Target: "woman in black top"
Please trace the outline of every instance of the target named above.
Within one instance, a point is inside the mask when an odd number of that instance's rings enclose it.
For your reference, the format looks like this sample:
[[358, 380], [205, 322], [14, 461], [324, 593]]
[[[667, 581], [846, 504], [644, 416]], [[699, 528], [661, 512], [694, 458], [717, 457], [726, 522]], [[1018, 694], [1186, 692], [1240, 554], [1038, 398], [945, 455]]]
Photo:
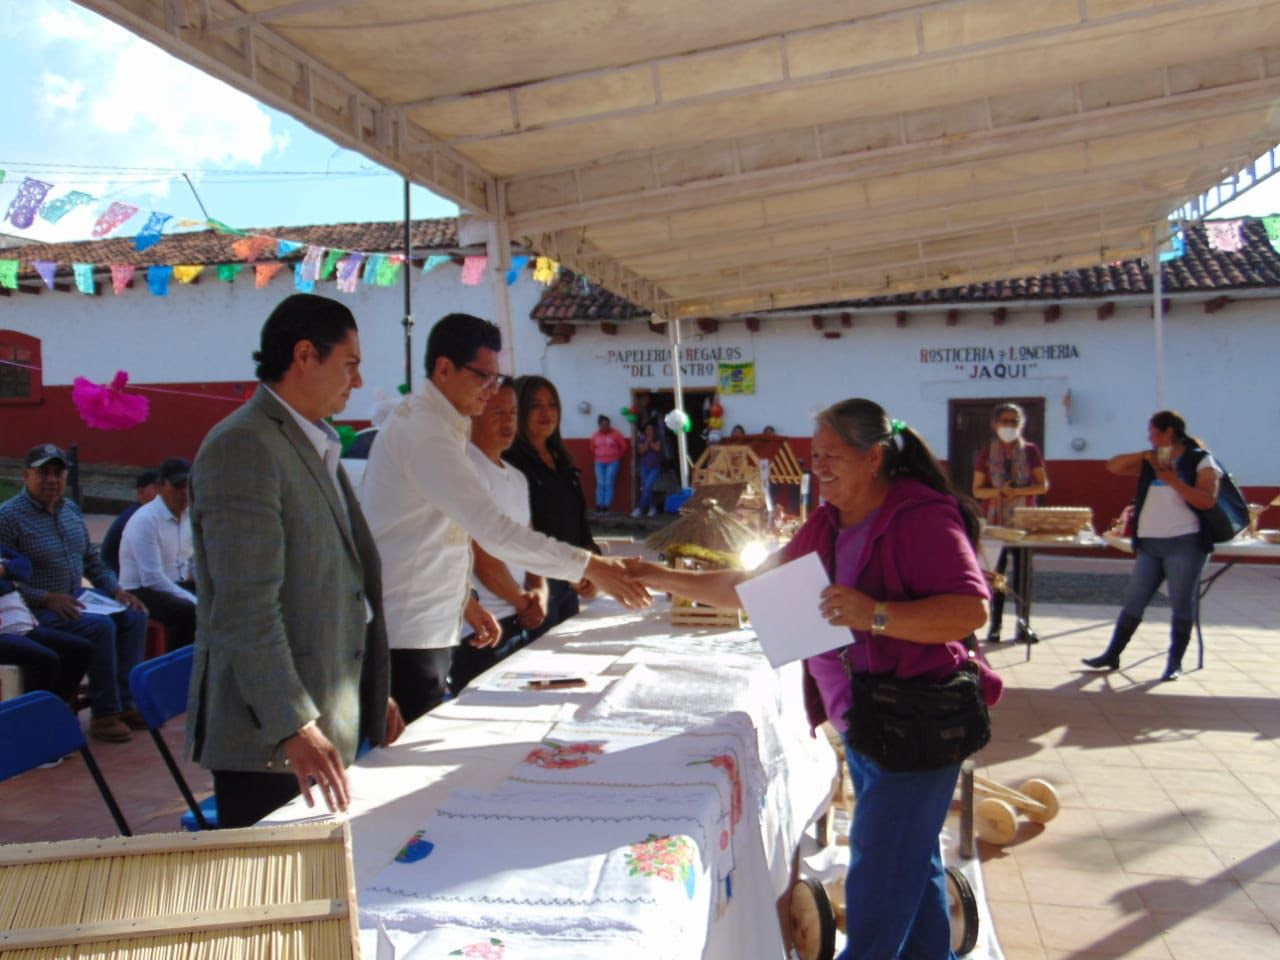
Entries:
[[[531, 525], [536, 531], [597, 553], [601, 552], [590, 533], [579, 470], [574, 464], [560, 434], [560, 400], [555, 386], [545, 377], [530, 375], [515, 380], [518, 405], [518, 431], [516, 441], [502, 456], [524, 474], [528, 481], [531, 509]], [[579, 611], [579, 596], [593, 597], [597, 589], [587, 579], [574, 584], [551, 579], [547, 617], [541, 627], [531, 633], [535, 638]]]

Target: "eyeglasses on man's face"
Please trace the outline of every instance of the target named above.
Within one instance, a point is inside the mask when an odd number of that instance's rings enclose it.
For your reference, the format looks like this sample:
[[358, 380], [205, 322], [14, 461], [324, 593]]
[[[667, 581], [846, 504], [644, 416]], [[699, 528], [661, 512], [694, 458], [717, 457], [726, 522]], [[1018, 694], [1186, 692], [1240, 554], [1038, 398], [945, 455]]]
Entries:
[[481, 369], [474, 366], [469, 363], [463, 363], [461, 367], [482, 380], [481, 389], [491, 389], [497, 385], [503, 376], [501, 372], [496, 372], [492, 373]]

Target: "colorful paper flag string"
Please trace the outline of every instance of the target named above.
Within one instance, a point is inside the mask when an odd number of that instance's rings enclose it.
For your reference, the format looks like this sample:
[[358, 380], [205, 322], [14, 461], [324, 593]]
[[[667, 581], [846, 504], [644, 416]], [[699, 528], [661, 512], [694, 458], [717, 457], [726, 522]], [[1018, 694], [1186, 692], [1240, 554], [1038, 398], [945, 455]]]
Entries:
[[255, 265], [255, 288], [261, 289], [267, 286], [274, 277], [285, 265], [277, 261], [273, 262], [260, 263]]
[[323, 280], [328, 280], [332, 275], [338, 263], [347, 251], [339, 249], [330, 249], [325, 257], [318, 279]]
[[112, 203], [106, 212], [99, 217], [91, 231], [93, 237], [98, 238], [104, 237], [133, 217], [138, 211], [138, 207], [117, 201]]
[[174, 265], [173, 270], [174, 278], [181, 284], [189, 284], [195, 281], [203, 270], [203, 265]]
[[559, 270], [559, 264], [555, 261], [547, 257], [539, 256], [535, 262], [535, 267], [533, 277], [535, 281], [544, 285], [550, 285], [555, 279]]
[[323, 257], [326, 249], [315, 245], [309, 245], [300, 265], [301, 269], [299, 275], [302, 280], [314, 283], [319, 277]]
[[1263, 225], [1273, 249], [1280, 251], [1280, 215], [1273, 214], [1262, 218]]
[[461, 276], [461, 280], [464, 285], [475, 286], [482, 282], [487, 264], [487, 256], [467, 256], [464, 260]]
[[394, 284], [402, 266], [404, 258], [400, 255], [392, 255], [384, 257], [378, 266], [376, 278], [377, 286], [389, 286]]
[[315, 282], [314, 278], [308, 278], [304, 262], [300, 261], [294, 264], [294, 286], [296, 291], [302, 293], [310, 293], [314, 291], [315, 286]]
[[422, 271], [424, 275], [429, 273], [437, 267], [449, 262], [451, 257], [444, 255], [429, 255], [424, 264]]
[[132, 278], [135, 271], [135, 266], [131, 264], [114, 264], [110, 265], [113, 293], [116, 295], [122, 295], [127, 288]]
[[164, 227], [172, 217], [168, 214], [152, 210], [146, 223], [136, 236], [134, 241], [135, 249], [141, 252], [153, 247], [160, 241]]
[[73, 263], [73, 271], [77, 289], [84, 295], [93, 295], [97, 292], [94, 276], [94, 265], [90, 263]]
[[382, 264], [385, 259], [385, 255], [378, 253], [369, 254], [364, 266], [363, 278], [365, 285], [376, 285], [378, 281], [378, 274]]
[[169, 265], [151, 265], [147, 271], [147, 284], [151, 293], [156, 296], [167, 296], [169, 284], [174, 269]]
[[57, 265], [55, 261], [38, 260], [33, 262], [33, 266], [38, 274], [45, 283], [48, 289], [53, 289], [54, 281]]
[[273, 238], [259, 235], [245, 236], [245, 237], [232, 243], [232, 251], [239, 258], [252, 263], [259, 257], [274, 249], [276, 242]]
[[219, 233], [244, 237], [247, 236], [247, 232], [232, 227], [216, 219], [208, 219], [206, 224]]
[[52, 184], [25, 176], [9, 206], [6, 217], [13, 226], [23, 229], [30, 227], [47, 194], [52, 188]]
[[1170, 237], [1169, 242], [1168, 249], [1160, 251], [1158, 258], [1161, 263], [1168, 262], [1182, 257], [1185, 253], [1185, 242], [1181, 228], [1176, 228]]
[[527, 266], [529, 259], [528, 255], [518, 255], [511, 258], [512, 265], [506, 275], [506, 282], [508, 286], [514, 285], [518, 278], [520, 272]]
[[19, 260], [15, 259], [0, 259], [0, 287], [8, 289], [17, 289], [17, 279], [19, 264]]
[[1204, 224], [1210, 247], [1218, 252], [1237, 252], [1242, 249], [1243, 241], [1240, 219], [1208, 221]]
[[62, 196], [49, 200], [41, 207], [39, 215], [48, 222], [56, 225], [67, 213], [80, 206], [93, 202], [94, 198], [90, 194], [79, 191], [72, 191]]
[[300, 249], [303, 245], [300, 243], [282, 239], [278, 239], [276, 245], [276, 256], [279, 258], [285, 258]]
[[218, 265], [217, 271], [219, 280], [225, 282], [233, 282], [245, 265], [238, 263], [226, 263]]
[[364, 259], [364, 255], [358, 252], [354, 252], [338, 261], [337, 266], [337, 286], [340, 291], [348, 293], [354, 293], [358, 282], [360, 267]]

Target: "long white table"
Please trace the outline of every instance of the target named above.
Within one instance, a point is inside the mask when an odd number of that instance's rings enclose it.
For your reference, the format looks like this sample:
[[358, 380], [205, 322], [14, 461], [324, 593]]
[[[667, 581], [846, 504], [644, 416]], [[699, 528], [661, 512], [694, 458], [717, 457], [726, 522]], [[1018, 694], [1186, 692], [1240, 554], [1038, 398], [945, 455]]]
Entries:
[[[825, 738], [810, 738], [802, 707], [799, 665], [770, 669], [750, 630], [718, 631], [671, 627], [664, 599], [642, 615], [628, 612], [610, 600], [595, 600], [583, 613], [487, 673], [455, 699], [412, 724], [394, 747], [372, 751], [352, 766], [350, 818], [365, 957], [376, 957], [380, 921], [399, 958], [466, 956], [557, 958], [781, 958], [785, 954], [775, 903], [788, 886], [792, 858], [805, 827], [825, 810], [837, 777], [835, 756]], [[522, 673], [582, 677], [587, 687], [534, 692], [523, 689]], [[317, 816], [298, 799], [268, 819], [290, 823]]]

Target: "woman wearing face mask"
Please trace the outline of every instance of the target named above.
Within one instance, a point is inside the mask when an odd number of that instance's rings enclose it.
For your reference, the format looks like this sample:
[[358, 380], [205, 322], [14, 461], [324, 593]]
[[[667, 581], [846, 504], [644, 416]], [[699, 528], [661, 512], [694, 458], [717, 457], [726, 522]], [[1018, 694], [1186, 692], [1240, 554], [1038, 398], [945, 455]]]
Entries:
[[1113, 457], [1106, 465], [1111, 474], [1139, 478], [1135, 503], [1134, 567], [1122, 611], [1117, 620], [1109, 646], [1103, 654], [1082, 660], [1090, 668], [1112, 670], [1119, 669], [1119, 658], [1142, 619], [1143, 612], [1163, 580], [1167, 580], [1169, 600], [1172, 607], [1171, 640], [1162, 681], [1176, 681], [1181, 674], [1181, 664], [1195, 621], [1200, 575], [1213, 548], [1212, 539], [1202, 532], [1199, 516], [1193, 511], [1211, 509], [1217, 500], [1221, 468], [1197, 439], [1187, 434], [1185, 421], [1177, 412], [1160, 410], [1149, 421], [1148, 434], [1152, 449]]
[[[1039, 497], [1048, 491], [1049, 483], [1040, 450], [1021, 436], [1026, 414], [1018, 404], [1007, 402], [995, 406], [992, 417], [993, 440], [979, 451], [975, 460], [972, 494], [981, 503], [988, 525], [1011, 526], [1016, 507], [1036, 506]], [[1002, 549], [994, 572], [1004, 575], [1012, 555], [1011, 583], [1018, 584], [1022, 578], [1025, 550]], [[987, 643], [999, 643], [1005, 594], [997, 590], [993, 597]], [[1036, 642], [1036, 638], [1019, 621], [1017, 642]]]

